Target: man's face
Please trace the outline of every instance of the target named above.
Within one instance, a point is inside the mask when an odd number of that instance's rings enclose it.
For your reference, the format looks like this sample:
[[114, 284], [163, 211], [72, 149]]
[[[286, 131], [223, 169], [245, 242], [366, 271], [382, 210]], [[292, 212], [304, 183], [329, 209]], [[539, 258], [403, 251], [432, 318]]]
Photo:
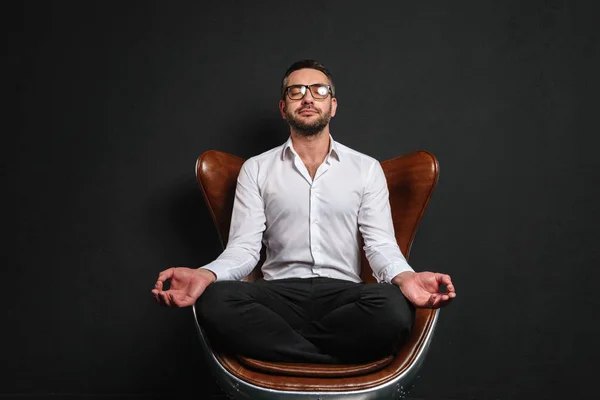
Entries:
[[[330, 120], [335, 114], [337, 106], [337, 100], [329, 95], [324, 99], [315, 99], [310, 90], [306, 90], [304, 97], [298, 100], [292, 100], [286, 95], [284, 100], [280, 100], [280, 111], [282, 116], [296, 133], [305, 136], [313, 136], [323, 131], [328, 125]], [[317, 70], [311, 69], [302, 69], [292, 72], [288, 77], [287, 86], [297, 85], [330, 84], [325, 74]]]

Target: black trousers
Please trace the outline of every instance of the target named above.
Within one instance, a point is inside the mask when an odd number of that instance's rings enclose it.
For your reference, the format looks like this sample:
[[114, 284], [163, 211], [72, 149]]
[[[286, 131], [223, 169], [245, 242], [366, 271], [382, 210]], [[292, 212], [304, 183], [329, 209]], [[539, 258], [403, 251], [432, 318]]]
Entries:
[[216, 282], [209, 286], [196, 303], [199, 321], [207, 333], [212, 345], [242, 355], [267, 361], [330, 363], [353, 363], [370, 361], [390, 354], [408, 334], [414, 322], [414, 308], [395, 285], [387, 284], [365, 284], [330, 278], [292, 278], [272, 281], [259, 280], [255, 282], [229, 281]]

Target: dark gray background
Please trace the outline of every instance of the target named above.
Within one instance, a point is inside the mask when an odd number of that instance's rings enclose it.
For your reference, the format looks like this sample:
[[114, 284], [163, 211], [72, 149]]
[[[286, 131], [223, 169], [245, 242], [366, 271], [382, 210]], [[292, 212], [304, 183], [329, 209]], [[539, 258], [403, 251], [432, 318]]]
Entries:
[[594, 398], [598, 345], [598, 281], [599, 165], [596, 151], [599, 55], [598, 1], [451, 1], [193, 2], [142, 1], [104, 2], [17, 2], [3, 8], [5, 39], [5, 98], [9, 98], [2, 150], [4, 288], [1, 309], [3, 351], [0, 397], [137, 396], [163, 398], [216, 398], [220, 395], [200, 355], [190, 309], [166, 309], [155, 305], [149, 292], [159, 271], [171, 265], [199, 266], [216, 258], [221, 248], [194, 177], [194, 161], [204, 150], [217, 149], [248, 157], [285, 142], [289, 131], [277, 112], [280, 80], [287, 66], [301, 58], [317, 58], [330, 68], [338, 88], [338, 114], [331, 123], [334, 139], [380, 160], [422, 149], [438, 156], [442, 175], [414, 243], [410, 261], [416, 270], [437, 270], [451, 273], [459, 293], [455, 302], [442, 312], [434, 341], [411, 396], [418, 399]]

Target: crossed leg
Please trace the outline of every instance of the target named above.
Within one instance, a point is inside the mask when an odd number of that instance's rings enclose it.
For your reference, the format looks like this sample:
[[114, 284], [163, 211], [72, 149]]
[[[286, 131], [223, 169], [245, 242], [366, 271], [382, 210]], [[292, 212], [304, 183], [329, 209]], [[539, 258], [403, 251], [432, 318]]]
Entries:
[[379, 358], [393, 352], [395, 344], [409, 333], [414, 321], [414, 310], [397, 287], [387, 284], [364, 284], [328, 278], [293, 279], [272, 281], [260, 280], [254, 283], [235, 281], [217, 282], [208, 287], [196, 303], [200, 321], [213, 344], [239, 354], [267, 361], [329, 363], [346, 363], [363, 362]]

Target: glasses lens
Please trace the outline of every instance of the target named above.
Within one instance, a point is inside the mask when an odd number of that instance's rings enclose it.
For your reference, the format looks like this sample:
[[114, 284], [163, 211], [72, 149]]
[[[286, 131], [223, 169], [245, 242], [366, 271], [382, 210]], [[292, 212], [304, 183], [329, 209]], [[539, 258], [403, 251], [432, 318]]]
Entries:
[[291, 99], [295, 99], [294, 100], [303, 98], [303, 97], [306, 92], [306, 87], [301, 85], [293, 85], [288, 88], [288, 95]]
[[304, 98], [306, 91], [307, 87], [309, 87], [313, 98], [318, 99], [325, 99], [329, 94], [330, 89], [328, 85], [320, 84], [308, 85], [310, 86], [302, 85], [292, 85], [287, 88], [287, 93], [289, 98], [294, 100], [298, 100]]
[[329, 89], [327, 85], [316, 85], [311, 87], [311, 92], [315, 98], [323, 98], [327, 97], [329, 93]]

